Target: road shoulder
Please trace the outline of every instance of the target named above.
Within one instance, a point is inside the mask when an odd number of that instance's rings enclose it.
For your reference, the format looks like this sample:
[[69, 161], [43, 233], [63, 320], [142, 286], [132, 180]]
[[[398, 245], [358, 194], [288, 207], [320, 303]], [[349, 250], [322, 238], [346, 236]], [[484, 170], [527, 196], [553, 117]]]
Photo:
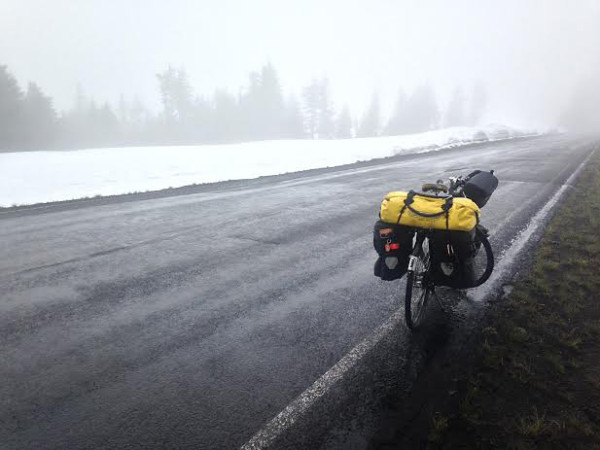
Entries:
[[[596, 296], [600, 289], [600, 239], [600, 154], [595, 153], [551, 221], [535, 253], [529, 273], [511, 287], [511, 292], [491, 304], [484, 328], [474, 333], [469, 345], [472, 350], [459, 367], [435, 372], [435, 376], [423, 377], [419, 387], [405, 405], [400, 405], [395, 416], [395, 428], [382, 431], [371, 444], [371, 448], [574, 448], [600, 448], [600, 309]], [[404, 409], [414, 411], [410, 417], [402, 414]]]

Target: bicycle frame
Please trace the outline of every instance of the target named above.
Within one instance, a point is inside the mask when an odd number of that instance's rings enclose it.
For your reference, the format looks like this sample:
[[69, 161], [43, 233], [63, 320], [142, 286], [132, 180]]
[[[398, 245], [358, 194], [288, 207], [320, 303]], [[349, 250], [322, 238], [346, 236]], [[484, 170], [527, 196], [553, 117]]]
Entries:
[[[405, 317], [408, 327], [413, 330], [418, 328], [423, 319], [429, 298], [433, 296], [438, 302], [443, 311], [443, 306], [435, 291], [437, 285], [433, 277], [431, 261], [432, 257], [432, 252], [436, 247], [439, 252], [439, 246], [423, 246], [426, 239], [430, 242], [439, 236], [433, 236], [434, 231], [429, 229], [416, 229], [414, 244], [408, 263], [405, 302]], [[468, 178], [459, 177], [450, 177], [447, 186], [441, 179], [435, 184], [423, 185], [423, 191], [432, 190], [437, 193], [444, 192], [446, 198], [465, 197], [463, 190]], [[477, 287], [489, 279], [494, 267], [494, 259], [492, 249], [486, 233], [476, 225], [475, 230], [475, 237], [485, 249], [487, 261], [485, 270], [481, 276], [467, 287]], [[436, 255], [435, 262], [440, 259]], [[450, 243], [447, 250], [451, 251]]]

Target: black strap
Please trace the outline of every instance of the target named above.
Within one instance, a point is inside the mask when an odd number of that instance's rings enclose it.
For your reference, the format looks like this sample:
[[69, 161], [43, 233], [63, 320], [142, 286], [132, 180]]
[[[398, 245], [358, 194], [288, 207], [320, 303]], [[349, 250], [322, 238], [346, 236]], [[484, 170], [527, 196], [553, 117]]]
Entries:
[[[438, 213], [424, 213], [417, 210], [412, 207], [411, 204], [414, 203], [414, 197], [419, 194], [411, 190], [407, 195], [407, 197], [404, 202], [405, 207], [415, 214], [422, 217], [431, 218], [438, 217], [446, 214], [448, 220], [449, 211], [453, 204], [453, 197], [450, 196], [446, 198], [444, 205], [442, 205], [442, 210]], [[403, 215], [404, 207], [400, 214]]]
[[397, 222], [397, 226], [398, 225], [400, 221], [403, 214], [407, 207], [405, 204], [400, 211]]

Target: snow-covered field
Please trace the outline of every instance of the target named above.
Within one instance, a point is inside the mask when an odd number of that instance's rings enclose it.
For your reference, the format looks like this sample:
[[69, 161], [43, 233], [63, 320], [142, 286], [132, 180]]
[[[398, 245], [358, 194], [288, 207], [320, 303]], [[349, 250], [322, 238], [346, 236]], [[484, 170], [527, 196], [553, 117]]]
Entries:
[[503, 126], [473, 127], [457, 127], [410, 135], [340, 140], [277, 140], [225, 145], [172, 146], [88, 149], [69, 151], [48, 151], [9, 153], [0, 153], [0, 207], [6, 207], [100, 196], [159, 190], [189, 185], [258, 177], [340, 165], [401, 154], [433, 151], [479, 141], [504, 139], [534, 134]]

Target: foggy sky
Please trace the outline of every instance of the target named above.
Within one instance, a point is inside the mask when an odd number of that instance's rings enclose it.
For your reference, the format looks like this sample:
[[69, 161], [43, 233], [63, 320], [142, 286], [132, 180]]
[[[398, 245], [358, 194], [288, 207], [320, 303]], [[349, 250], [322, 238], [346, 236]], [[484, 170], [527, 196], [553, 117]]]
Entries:
[[468, 92], [478, 79], [485, 83], [491, 99], [486, 120], [521, 125], [551, 124], [577, 82], [596, 71], [600, 72], [600, 0], [512, 0], [394, 1], [304, 0], [300, 1], [246, 0], [193, 1], [189, 0], [0, 0], [0, 64], [6, 64], [22, 85], [34, 80], [54, 99], [59, 110], [71, 107], [78, 82], [92, 98], [116, 104], [120, 95], [139, 96], [146, 105], [157, 110], [159, 99], [155, 74], [171, 66], [186, 68], [196, 93], [210, 95], [216, 87], [227, 88], [234, 94], [247, 82], [248, 73], [270, 61], [278, 71], [285, 93], [298, 93], [314, 77], [329, 76], [337, 108], [347, 103], [356, 113], [364, 109], [374, 91], [379, 92], [383, 105], [389, 109], [400, 87], [409, 92], [418, 84], [428, 81], [436, 88], [442, 109], [456, 85]]

